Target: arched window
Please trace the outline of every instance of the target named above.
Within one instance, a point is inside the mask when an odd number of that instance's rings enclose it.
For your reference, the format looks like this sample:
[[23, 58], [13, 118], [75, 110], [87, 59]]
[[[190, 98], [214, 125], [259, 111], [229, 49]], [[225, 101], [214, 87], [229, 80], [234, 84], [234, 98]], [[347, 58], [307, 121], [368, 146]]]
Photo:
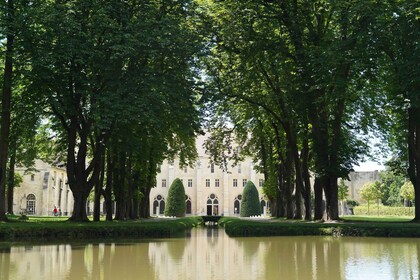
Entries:
[[186, 195], [185, 197], [186, 199], [186, 214], [192, 214], [192, 204], [191, 199], [190, 197]]
[[216, 216], [220, 213], [218, 213], [218, 208], [219, 208], [217, 196], [214, 194], [212, 194], [208, 197], [207, 202], [207, 215], [212, 216]]
[[242, 195], [237, 195], [239, 196], [235, 197], [234, 202], [234, 213], [235, 215], [240, 214], [240, 210], [241, 204]]
[[32, 215], [36, 213], [36, 199], [34, 194], [28, 194], [26, 198], [26, 210], [27, 214]]
[[157, 195], [154, 200], [153, 205], [153, 214], [156, 215], [163, 215], [164, 213], [165, 206], [165, 202], [163, 196], [159, 195]]
[[[264, 214], [270, 212], [270, 202], [267, 198], [267, 196], [266, 198], [265, 196], [260, 198], [261, 212], [262, 213]], [[264, 210], [265, 208], [265, 212]]]

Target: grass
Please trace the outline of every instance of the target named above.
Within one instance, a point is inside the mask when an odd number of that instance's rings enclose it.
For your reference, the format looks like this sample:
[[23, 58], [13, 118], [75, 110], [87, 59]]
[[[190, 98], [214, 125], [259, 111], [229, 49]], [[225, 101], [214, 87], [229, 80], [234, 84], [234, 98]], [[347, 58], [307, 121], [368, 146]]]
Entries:
[[300, 221], [291, 221], [282, 219], [260, 220], [254, 220], [234, 218], [224, 218], [219, 222], [224, 227], [227, 234], [232, 237], [247, 236], [303, 236], [307, 235], [318, 236], [336, 236], [391, 237], [420, 237], [420, 224], [416, 223], [410, 223], [411, 218], [405, 217], [401, 218], [391, 217], [360, 217], [344, 217], [343, 222], [333, 223], [312, 222]]
[[72, 240], [83, 239], [100, 239], [123, 238], [139, 238], [162, 237], [170, 237], [179, 236], [185, 233], [185, 231], [202, 223], [201, 217], [191, 217], [172, 219], [145, 219], [134, 221], [123, 221], [79, 223], [71, 222], [67, 221], [67, 218], [59, 217], [30, 217], [29, 220], [23, 221], [19, 220], [17, 216], [10, 216], [8, 222], [0, 223], [0, 241], [29, 240], [39, 240], [74, 239]]
[[405, 216], [401, 217], [395, 216], [370, 216], [358, 215], [356, 216], [342, 216], [341, 219], [345, 222], [409, 222], [415, 217], [411, 216]]

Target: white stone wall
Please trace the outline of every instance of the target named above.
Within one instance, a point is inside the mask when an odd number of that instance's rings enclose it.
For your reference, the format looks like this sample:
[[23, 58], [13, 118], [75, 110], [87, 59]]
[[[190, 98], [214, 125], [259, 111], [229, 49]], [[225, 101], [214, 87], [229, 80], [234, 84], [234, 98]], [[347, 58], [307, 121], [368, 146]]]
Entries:
[[[27, 173], [24, 168], [16, 168], [16, 172], [20, 174], [23, 178], [21, 186], [14, 189], [14, 202], [13, 209], [15, 214], [26, 213], [32, 215], [49, 216], [53, 215], [54, 206], [58, 207], [61, 211], [61, 215], [71, 215], [73, 208], [73, 195], [67, 183], [66, 169], [62, 168], [54, 167], [46, 163], [36, 159], [35, 167], [36, 171]], [[33, 195], [36, 197], [34, 203], [28, 203], [28, 199]]]
[[[197, 139], [197, 149], [199, 157], [194, 167], [187, 167], [185, 173], [185, 168], [181, 168], [177, 159], [172, 164], [165, 160], [161, 166], [160, 172], [157, 176], [157, 186], [151, 190], [150, 197], [150, 212], [152, 216], [157, 211], [154, 208], [154, 202], [159, 194], [166, 201], [169, 188], [175, 178], [180, 178], [183, 182], [186, 194], [191, 198], [192, 206], [192, 215], [207, 215], [207, 201], [213, 193], [218, 200], [218, 206], [216, 211], [218, 215], [234, 216], [234, 198], [243, 193], [243, 182], [250, 180], [255, 184], [259, 192], [260, 197], [263, 197], [262, 189], [259, 185], [259, 179], [263, 179], [263, 175], [256, 173], [253, 169], [253, 165], [251, 159], [247, 159], [236, 166], [229, 165], [228, 172], [224, 172], [218, 166], [214, 166], [214, 173], [212, 170], [209, 156], [206, 155], [202, 146], [205, 138], [202, 136]], [[192, 187], [188, 187], [188, 180], [192, 180]], [[235, 178], [237, 181], [237, 187], [232, 186]], [[166, 181], [166, 187], [162, 187], [162, 181]], [[209, 180], [210, 186], [206, 187], [206, 180]], [[219, 180], [219, 187], [216, 187], [216, 180]]]
[[361, 202], [360, 191], [364, 184], [372, 182], [374, 182], [380, 179], [379, 176], [379, 171], [375, 170], [376, 171], [365, 171], [351, 172], [349, 175], [350, 181], [345, 180], [345, 184], [350, 187], [349, 188], [349, 199], [354, 200]]

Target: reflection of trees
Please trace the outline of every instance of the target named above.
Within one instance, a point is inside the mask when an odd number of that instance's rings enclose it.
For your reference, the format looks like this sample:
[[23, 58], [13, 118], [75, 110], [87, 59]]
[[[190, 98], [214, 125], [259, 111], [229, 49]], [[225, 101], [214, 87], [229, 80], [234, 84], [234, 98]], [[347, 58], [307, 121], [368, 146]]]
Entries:
[[339, 241], [331, 239], [316, 237], [273, 237], [269, 242], [269, 249], [264, 258], [265, 272], [266, 279], [276, 279], [279, 274], [282, 279], [342, 279]]
[[184, 255], [185, 248], [187, 245], [186, 239], [182, 238], [182, 239], [169, 240], [168, 243], [168, 250], [169, 254], [174, 261], [182, 260], [182, 259]]
[[7, 280], [9, 279], [10, 263], [10, 247], [6, 247], [4, 248], [0, 248], [0, 279], [4, 279]]

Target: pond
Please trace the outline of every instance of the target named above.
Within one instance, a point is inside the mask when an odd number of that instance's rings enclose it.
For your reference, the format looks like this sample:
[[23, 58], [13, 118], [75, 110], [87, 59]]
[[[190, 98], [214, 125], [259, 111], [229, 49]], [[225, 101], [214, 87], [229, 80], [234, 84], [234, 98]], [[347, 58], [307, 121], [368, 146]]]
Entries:
[[223, 229], [211, 228], [193, 229], [186, 238], [144, 240], [132, 242], [114, 242], [77, 244], [73, 243], [48, 245], [0, 245], [0, 280], [31, 279], [76, 279], [122, 280], [137, 279], [241, 279], [323, 279], [419, 279], [420, 239], [360, 238], [343, 237], [339, 238], [329, 237], [285, 237], [231, 238], [226, 235]]

